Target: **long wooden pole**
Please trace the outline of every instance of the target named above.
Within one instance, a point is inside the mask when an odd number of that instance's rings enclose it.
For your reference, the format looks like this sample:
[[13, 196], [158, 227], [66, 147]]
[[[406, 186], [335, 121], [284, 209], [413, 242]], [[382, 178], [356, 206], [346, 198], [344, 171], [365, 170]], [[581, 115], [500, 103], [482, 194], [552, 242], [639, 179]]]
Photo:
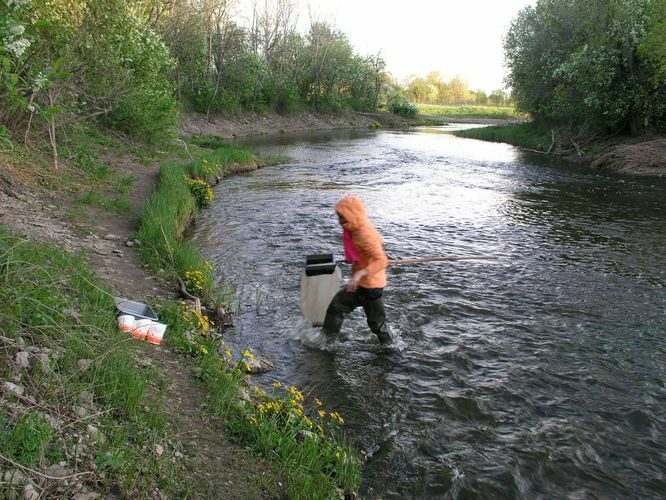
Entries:
[[495, 260], [498, 258], [495, 256], [437, 256], [439, 257], [416, 258], [410, 259], [388, 260], [388, 265], [397, 265], [432, 262], [443, 261], [473, 260]]

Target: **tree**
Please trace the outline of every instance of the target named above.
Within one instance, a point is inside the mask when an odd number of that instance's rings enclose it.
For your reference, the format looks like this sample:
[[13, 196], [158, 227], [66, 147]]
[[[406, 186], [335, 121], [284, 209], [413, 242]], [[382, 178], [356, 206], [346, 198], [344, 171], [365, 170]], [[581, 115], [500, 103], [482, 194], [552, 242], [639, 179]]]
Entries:
[[451, 93], [451, 98], [455, 104], [462, 104], [466, 102], [470, 99], [471, 94], [467, 82], [460, 76], [456, 76], [450, 81], [449, 85]]
[[438, 88], [426, 79], [418, 77], [414, 77], [409, 82], [407, 86], [407, 90], [411, 102], [422, 103], [433, 103], [437, 100], [438, 94]]
[[504, 90], [500, 89], [495, 89], [497, 90], [492, 91], [488, 98], [489, 103], [494, 106], [506, 106], [509, 104], [510, 98]]
[[650, 109], [652, 113], [648, 118], [650, 123], [662, 130], [666, 130], [666, 0], [659, 0], [654, 5], [651, 17], [651, 31], [639, 46], [639, 55], [644, 62], [653, 69], [652, 90], [650, 95], [651, 103]]
[[472, 91], [473, 101], [474, 103], [480, 105], [484, 105], [488, 104], [489, 100], [488, 96], [485, 91], [479, 89], [473, 92]]
[[513, 22], [505, 38], [504, 46], [509, 72], [507, 81], [519, 110], [531, 113], [537, 119], [557, 122], [570, 126], [586, 126], [611, 130], [626, 130], [637, 133], [650, 113], [645, 106], [650, 100], [650, 71], [638, 56], [638, 47], [649, 32], [650, 11], [655, 0], [540, 0], [536, 6], [524, 8]]

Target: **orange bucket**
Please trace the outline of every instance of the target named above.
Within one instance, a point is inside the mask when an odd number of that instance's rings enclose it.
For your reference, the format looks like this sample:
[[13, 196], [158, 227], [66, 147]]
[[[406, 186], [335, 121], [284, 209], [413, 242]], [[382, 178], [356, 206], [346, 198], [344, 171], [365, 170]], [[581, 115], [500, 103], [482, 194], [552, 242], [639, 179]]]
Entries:
[[147, 341], [152, 344], [159, 345], [163, 338], [167, 325], [156, 322], [153, 322], [150, 326], [148, 330], [147, 337]]
[[135, 321], [135, 326], [131, 333], [133, 337], [144, 341], [147, 337], [148, 331], [153, 321], [148, 319], [140, 319]]
[[135, 320], [134, 316], [130, 315], [119, 315], [118, 318], [118, 327], [120, 331], [130, 332], [134, 329], [135, 325]]

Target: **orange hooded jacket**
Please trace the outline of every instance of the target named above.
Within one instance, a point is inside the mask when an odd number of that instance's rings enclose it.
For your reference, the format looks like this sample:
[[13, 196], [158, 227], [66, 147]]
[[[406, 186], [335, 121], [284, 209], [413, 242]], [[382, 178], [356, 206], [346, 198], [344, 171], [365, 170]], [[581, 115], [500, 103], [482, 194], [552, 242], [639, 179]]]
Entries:
[[336, 212], [343, 216], [346, 221], [342, 227], [351, 233], [351, 240], [360, 260], [352, 266], [352, 274], [365, 268], [369, 273], [360, 280], [359, 285], [365, 288], [384, 288], [387, 284], [387, 280], [385, 270], [388, 264], [388, 259], [383, 250], [383, 239], [367, 216], [361, 199], [350, 194], [341, 199], [335, 206]]

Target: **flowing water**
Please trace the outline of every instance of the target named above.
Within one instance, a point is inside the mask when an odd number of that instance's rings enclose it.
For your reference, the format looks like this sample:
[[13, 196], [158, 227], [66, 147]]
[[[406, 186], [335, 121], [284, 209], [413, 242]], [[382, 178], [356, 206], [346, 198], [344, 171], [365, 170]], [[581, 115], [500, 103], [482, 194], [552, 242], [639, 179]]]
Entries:
[[[248, 345], [255, 354], [276, 361], [277, 369], [254, 380], [266, 386], [276, 378], [310, 392], [346, 418], [345, 427], [354, 444], [369, 454], [364, 470], [362, 497], [403, 498], [659, 498], [666, 490], [666, 180], [619, 176], [554, 162], [509, 146], [452, 137], [436, 127], [408, 132], [344, 133], [279, 139], [252, 144], [263, 153], [289, 156], [290, 163], [223, 180], [217, 187], [213, 206], [201, 215], [194, 238], [221, 278], [235, 284], [238, 310], [230, 337], [237, 350]], [[497, 255], [499, 260], [432, 263], [389, 268], [385, 304], [398, 343], [392, 350], [381, 349], [373, 342], [361, 310], [355, 311], [343, 325], [345, 340], [323, 349], [299, 313], [299, 287], [306, 254], [342, 252], [341, 231], [333, 210], [336, 201], [349, 192], [362, 197], [392, 259], [445, 255]]]

